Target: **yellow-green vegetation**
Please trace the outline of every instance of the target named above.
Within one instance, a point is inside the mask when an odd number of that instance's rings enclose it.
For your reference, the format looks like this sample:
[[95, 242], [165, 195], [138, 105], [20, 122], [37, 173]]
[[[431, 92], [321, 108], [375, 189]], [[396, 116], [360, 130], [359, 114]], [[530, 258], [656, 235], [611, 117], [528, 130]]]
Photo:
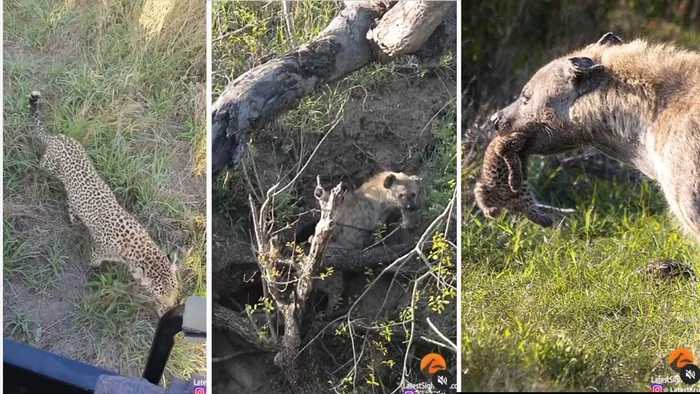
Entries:
[[[237, 235], [225, 235], [242, 243], [249, 243], [249, 227], [248, 193], [259, 205], [266, 189], [279, 179], [290, 181], [323, 135], [340, 117], [340, 122], [296, 186], [276, 199], [275, 218], [281, 227], [296, 220], [300, 214], [316, 207], [305, 202], [304, 188], [313, 188], [317, 174], [326, 177], [338, 176], [333, 170], [347, 174], [366, 172], [365, 177], [386, 168], [386, 155], [396, 159], [395, 168], [408, 167], [423, 177], [421, 209], [423, 213], [422, 230], [444, 211], [454, 193], [456, 174], [456, 139], [455, 60], [453, 53], [444, 53], [437, 69], [428, 69], [409, 56], [388, 64], [374, 63], [344, 78], [323, 87], [250, 138], [249, 151], [239, 167], [213, 181], [214, 238], [235, 229]], [[437, 338], [425, 330], [425, 315], [442, 313], [437, 326], [454, 328], [456, 317], [456, 288], [454, 259], [455, 243], [438, 234], [429, 260], [434, 269], [422, 278], [415, 295], [416, 308], [407, 307], [394, 313], [394, 321], [383, 318], [366, 322], [373, 333], [366, 335], [342, 322], [325, 332], [324, 345], [334, 357], [325, 364], [335, 378], [328, 384], [343, 392], [370, 392], [396, 388], [401, 379], [406, 348], [405, 339], [410, 333], [410, 322], [415, 318], [421, 329], [416, 329], [413, 346], [407, 359], [408, 379], [415, 384], [424, 380], [419, 371], [420, 358], [432, 350], [445, 353], [449, 368], [454, 368], [457, 360], [448, 352], [420, 341], [419, 335]], [[246, 71], [315, 37], [339, 12], [335, 2], [293, 2], [294, 38], [289, 37], [281, 4], [257, 2], [215, 2], [213, 6], [213, 87], [215, 100], [229, 83]], [[395, 149], [396, 140], [415, 140], [418, 148], [412, 151]], [[374, 135], [387, 135], [383, 145], [365, 146], [365, 139]], [[371, 283], [381, 270], [377, 267], [365, 270], [365, 283]], [[411, 296], [417, 276], [406, 283], [394, 283]], [[334, 160], [343, 160], [340, 155], [359, 158], [340, 170]], [[358, 117], [364, 114], [377, 126], [360, 127]], [[397, 114], [408, 107], [413, 119], [398, 119]], [[353, 345], [362, 358], [353, 369]], [[323, 280], [334, 273], [331, 269], [320, 274]], [[384, 232], [388, 223], [381, 223], [376, 233]], [[248, 307], [249, 312], [264, 305], [264, 298], [260, 304]], [[412, 135], [405, 131], [405, 126], [417, 131]], [[342, 300], [344, 307], [354, 300]], [[342, 150], [341, 154], [333, 154], [334, 149]]]
[[[61, 0], [4, 1], [4, 225], [4, 334], [37, 347], [132, 376], [141, 376], [156, 323], [137, 287], [120, 266], [89, 270], [90, 236], [82, 224], [68, 225], [66, 196], [58, 180], [39, 169], [39, 143], [33, 138], [27, 98], [31, 90], [42, 90], [42, 111], [48, 132], [69, 135], [83, 144], [101, 176], [113, 190], [119, 202], [139, 219], [154, 239], [178, 263], [182, 300], [190, 295], [206, 296], [206, 204], [205, 1], [115, 0], [96, 2]], [[165, 377], [192, 375], [206, 371], [206, 346], [177, 341]]]
[[[642, 277], [635, 271], [655, 259], [668, 258], [687, 263], [699, 271], [698, 247], [680, 233], [660, 191], [650, 181], [639, 181], [627, 168], [609, 165], [608, 175], [601, 176], [580, 166], [562, 167], [549, 159], [535, 160], [530, 169], [530, 182], [543, 200], [561, 207], [575, 207], [579, 212], [551, 229], [544, 229], [510, 215], [490, 222], [472, 205], [471, 189], [466, 189], [462, 234], [462, 303], [463, 390], [556, 391], [648, 391], [653, 377], [669, 377], [675, 375], [665, 362], [675, 348], [685, 346], [700, 354], [700, 299], [694, 282], [683, 280], [656, 283]], [[628, 41], [639, 36], [657, 40], [671, 40], [686, 48], [700, 50], [699, 29], [681, 26], [666, 10], [664, 2], [570, 2], [519, 7], [517, 2], [500, 1], [480, 10], [489, 17], [479, 25], [466, 23], [464, 33], [472, 52], [465, 52], [466, 67], [481, 77], [481, 85], [467, 95], [482, 109], [465, 110], [468, 125], [483, 122], [491, 111], [509, 102], [533, 70], [567, 51], [596, 40], [609, 30]], [[479, 174], [480, 160], [465, 163], [463, 177], [467, 183]], [[507, 54], [505, 61], [493, 63], [493, 52]], [[467, 152], [475, 141], [467, 130]], [[499, 98], [495, 95], [503, 86], [507, 87]], [[504, 39], [511, 24], [514, 30]], [[501, 23], [500, 29], [487, 29]]]

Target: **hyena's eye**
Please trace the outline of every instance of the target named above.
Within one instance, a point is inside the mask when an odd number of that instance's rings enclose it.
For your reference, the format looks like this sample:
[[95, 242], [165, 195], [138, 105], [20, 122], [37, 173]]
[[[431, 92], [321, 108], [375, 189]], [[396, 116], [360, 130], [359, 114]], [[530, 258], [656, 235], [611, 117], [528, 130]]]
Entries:
[[521, 99], [523, 105], [527, 105], [528, 101], [529, 101], [529, 97], [525, 96], [522, 96]]
[[415, 198], [416, 197], [416, 193], [414, 192], [415, 193], [411, 193], [411, 198]]
[[401, 199], [403, 199], [405, 196], [406, 195], [402, 193], [397, 196]]

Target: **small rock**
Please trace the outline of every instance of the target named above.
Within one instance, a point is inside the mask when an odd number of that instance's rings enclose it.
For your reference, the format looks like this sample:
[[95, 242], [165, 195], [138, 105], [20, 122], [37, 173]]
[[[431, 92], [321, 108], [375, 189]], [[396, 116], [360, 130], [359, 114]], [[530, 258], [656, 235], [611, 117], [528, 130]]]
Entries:
[[697, 278], [691, 265], [670, 260], [658, 260], [648, 264], [645, 269], [640, 267], [636, 270], [639, 273], [654, 279], [672, 279], [681, 278], [693, 280]]

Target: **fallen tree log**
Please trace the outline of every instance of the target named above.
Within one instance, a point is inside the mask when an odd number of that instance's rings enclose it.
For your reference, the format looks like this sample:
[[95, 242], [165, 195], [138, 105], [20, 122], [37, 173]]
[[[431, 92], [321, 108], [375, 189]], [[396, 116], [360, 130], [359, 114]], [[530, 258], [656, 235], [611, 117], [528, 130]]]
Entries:
[[[402, 8], [395, 12], [394, 21], [407, 9], [413, 10], [411, 14], [410, 27], [421, 32], [409, 31], [408, 27], [401, 29], [407, 36], [402, 39], [398, 34], [389, 34], [390, 25], [382, 25], [382, 17], [390, 8], [390, 2], [348, 2], [345, 7], [318, 36], [291, 52], [252, 69], [235, 79], [214, 102], [212, 109], [212, 175], [216, 176], [227, 168], [236, 166], [240, 161], [247, 146], [246, 141], [250, 134], [260, 129], [287, 111], [297, 106], [302, 99], [323, 85], [347, 75], [377, 60], [378, 54], [383, 52], [379, 47], [389, 48], [394, 57], [419, 49], [431, 35], [447, 11], [447, 7], [454, 4], [441, 5], [421, 4], [430, 2], [418, 1], [393, 5]], [[374, 40], [367, 39], [369, 29], [378, 22], [381, 27], [373, 33]], [[393, 42], [382, 43], [384, 38]]]

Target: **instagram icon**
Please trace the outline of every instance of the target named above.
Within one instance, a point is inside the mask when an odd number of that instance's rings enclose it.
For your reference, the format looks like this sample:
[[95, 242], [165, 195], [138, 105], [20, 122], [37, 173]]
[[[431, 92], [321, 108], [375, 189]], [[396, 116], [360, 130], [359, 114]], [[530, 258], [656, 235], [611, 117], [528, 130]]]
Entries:
[[193, 382], [193, 394], [206, 394], [206, 381], [203, 379], [194, 379]]
[[651, 387], [651, 391], [656, 393], [657, 392], [664, 392], [664, 385], [662, 384], [652, 384]]

